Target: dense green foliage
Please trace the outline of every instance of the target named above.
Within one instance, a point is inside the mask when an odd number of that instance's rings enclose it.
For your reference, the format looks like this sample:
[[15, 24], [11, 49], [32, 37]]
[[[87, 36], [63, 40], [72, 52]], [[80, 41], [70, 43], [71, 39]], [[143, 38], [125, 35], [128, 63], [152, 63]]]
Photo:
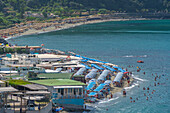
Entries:
[[18, 48], [13, 49], [15, 48], [4, 48], [0, 47], [0, 54], [11, 53], [15, 53], [16, 52], [20, 54], [24, 53], [28, 54], [29, 52], [29, 50]]
[[12, 86], [16, 85], [14, 86], [19, 85], [23, 85], [32, 84], [26, 81], [20, 80], [8, 80], [10, 86], [11, 84]]
[[[31, 11], [31, 13], [40, 13], [46, 18], [52, 13], [58, 16], [63, 18], [71, 16], [77, 16], [95, 14], [101, 13], [102, 14], [116, 12], [125, 12], [129, 13], [133, 12], [138, 13], [143, 13], [150, 12], [155, 13], [155, 12], [159, 13], [161, 12], [166, 13], [170, 12], [170, 1], [168, 0], [0, 0], [0, 26], [7, 27], [9, 27], [9, 25], [22, 22], [26, 20], [33, 20], [38, 19], [36, 20], [41, 20], [43, 19], [26, 16], [28, 17], [24, 17], [25, 12], [30, 11]], [[88, 12], [84, 14], [83, 12]]]

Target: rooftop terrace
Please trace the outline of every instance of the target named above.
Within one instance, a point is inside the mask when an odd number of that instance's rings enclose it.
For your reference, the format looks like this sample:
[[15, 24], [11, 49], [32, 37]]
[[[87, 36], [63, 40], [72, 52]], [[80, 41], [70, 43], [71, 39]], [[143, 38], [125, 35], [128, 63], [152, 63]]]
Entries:
[[52, 79], [70, 79], [73, 73], [56, 73], [54, 74], [38, 74], [38, 77], [40, 77]]
[[66, 86], [71, 85], [87, 85], [83, 83], [78, 81], [67, 79], [46, 79], [44, 80], [31, 80], [30, 82], [39, 84], [49, 86], [61, 86], [68, 85]]
[[23, 85], [32, 84], [28, 82], [23, 80], [8, 80], [9, 84], [12, 85]]

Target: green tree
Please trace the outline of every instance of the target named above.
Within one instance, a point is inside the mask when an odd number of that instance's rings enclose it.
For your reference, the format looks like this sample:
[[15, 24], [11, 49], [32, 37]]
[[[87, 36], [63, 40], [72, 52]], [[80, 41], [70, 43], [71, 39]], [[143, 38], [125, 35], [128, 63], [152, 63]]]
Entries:
[[3, 25], [4, 23], [4, 21], [3, 17], [0, 17], [0, 25]]
[[42, 11], [42, 13], [44, 17], [45, 18], [49, 17], [47, 15], [47, 13], [45, 9]]

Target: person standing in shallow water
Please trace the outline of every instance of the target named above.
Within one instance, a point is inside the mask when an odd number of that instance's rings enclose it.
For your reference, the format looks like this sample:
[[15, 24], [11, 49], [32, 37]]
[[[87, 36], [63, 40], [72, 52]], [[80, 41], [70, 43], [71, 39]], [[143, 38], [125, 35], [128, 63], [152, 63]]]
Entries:
[[124, 88], [123, 91], [123, 96], [126, 96], [126, 92]]

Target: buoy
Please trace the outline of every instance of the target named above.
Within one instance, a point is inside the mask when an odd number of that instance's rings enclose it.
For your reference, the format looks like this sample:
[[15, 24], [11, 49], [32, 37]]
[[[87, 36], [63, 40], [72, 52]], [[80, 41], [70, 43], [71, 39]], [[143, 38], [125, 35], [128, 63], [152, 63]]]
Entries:
[[144, 61], [140, 60], [138, 60], [137, 63], [144, 63]]

